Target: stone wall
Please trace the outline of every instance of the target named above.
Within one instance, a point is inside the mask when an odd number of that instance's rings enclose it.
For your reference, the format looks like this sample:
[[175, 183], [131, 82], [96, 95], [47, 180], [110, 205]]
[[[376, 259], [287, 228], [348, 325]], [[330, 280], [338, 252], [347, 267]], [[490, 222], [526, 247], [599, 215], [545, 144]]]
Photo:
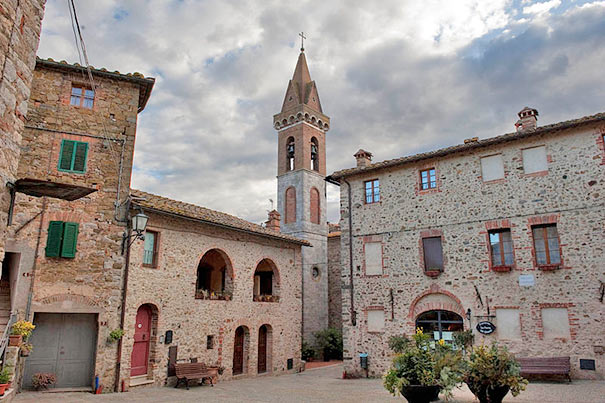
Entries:
[[5, 0], [0, 5], [0, 262], [4, 257], [4, 250], [10, 195], [9, 189], [5, 184], [15, 181], [17, 173], [22, 132], [28, 105], [27, 101], [30, 94], [30, 84], [32, 80], [44, 9], [45, 0]]
[[[168, 350], [170, 346], [178, 346], [178, 359], [187, 362], [193, 357], [206, 364], [226, 367], [221, 379], [232, 379], [234, 336], [237, 327], [246, 325], [248, 332], [246, 339], [248, 351], [243, 377], [257, 375], [258, 340], [259, 328], [266, 324], [270, 326], [272, 339], [268, 373], [277, 374], [287, 372], [287, 359], [293, 359], [293, 372], [300, 368], [301, 329], [301, 247], [295, 244], [274, 240], [145, 211], [150, 217], [147, 229], [160, 233], [158, 264], [154, 268], [142, 266], [143, 241], [137, 241], [132, 245], [123, 356], [123, 379], [129, 379], [136, 313], [141, 305], [148, 304], [157, 310], [157, 326], [152, 333], [153, 348], [149, 376], [159, 386], [167, 381]], [[205, 253], [218, 248], [227, 258], [233, 277], [233, 293], [231, 301], [196, 299], [196, 282], [198, 265]], [[254, 274], [256, 267], [263, 259], [270, 259], [277, 268], [279, 280], [279, 302], [253, 302]], [[171, 345], [161, 343], [159, 338], [172, 329], [174, 337]], [[214, 336], [215, 348], [207, 348], [207, 336]]]
[[[476, 343], [499, 341], [521, 356], [571, 356], [572, 376], [578, 378], [603, 378], [605, 363], [603, 353], [605, 342], [602, 321], [603, 304], [599, 289], [604, 280], [603, 261], [605, 238], [603, 195], [605, 191], [605, 154], [603, 150], [604, 127], [586, 126], [582, 128], [541, 135], [416, 163], [348, 178], [352, 186], [352, 212], [348, 208], [347, 185], [341, 184], [341, 252], [343, 288], [351, 284], [348, 268], [348, 216], [352, 213], [355, 326], [351, 325], [350, 311], [351, 303], [348, 292], [342, 295], [345, 354], [345, 370], [350, 374], [362, 374], [358, 356], [368, 352], [370, 375], [379, 376], [389, 367], [391, 355], [386, 343], [391, 335], [413, 334], [417, 315], [428, 310], [446, 310], [455, 312], [463, 318], [465, 329], [474, 328], [479, 320], [489, 319], [498, 327], [498, 310], [504, 329], [489, 336], [476, 335]], [[531, 225], [556, 221], [561, 247], [562, 263], [558, 269], [546, 271], [536, 266]], [[488, 229], [511, 228], [515, 262], [510, 272], [496, 272], [490, 265]], [[444, 271], [434, 278], [425, 275], [422, 263], [422, 237], [440, 235], [443, 241]], [[523, 174], [522, 148], [546, 145], [548, 171], [537, 174]], [[383, 247], [383, 276], [364, 275], [364, 242], [381, 242]], [[502, 153], [505, 178], [483, 183], [480, 157]], [[565, 336], [548, 339], [553, 323], [543, 324], [542, 317], [552, 315], [551, 308], [567, 309], [567, 324], [560, 320], [555, 325], [566, 324]], [[438, 188], [423, 192], [418, 189], [419, 169], [436, 167]], [[363, 181], [376, 178], [380, 180], [381, 202], [365, 205]], [[510, 341], [510, 317], [511, 309], [519, 312], [519, 337]], [[579, 370], [580, 358], [596, 360], [597, 371]], [[520, 280], [533, 279], [534, 286], [520, 286]], [[465, 313], [469, 308], [471, 312], [470, 322]]]
[[[31, 312], [94, 313], [98, 315], [99, 333], [97, 343], [94, 374], [98, 375], [105, 390], [113, 390], [117, 350], [115, 344], [107, 343], [109, 331], [120, 327], [121, 294], [124, 260], [121, 250], [122, 234], [125, 228], [114, 204], [124, 202], [128, 196], [140, 89], [134, 84], [114, 79], [95, 77], [97, 88], [93, 109], [70, 106], [71, 82], [86, 84], [85, 76], [79, 73], [46, 68], [38, 66], [34, 73], [26, 128], [24, 132], [18, 174], [19, 178], [31, 178], [95, 189], [90, 195], [72, 202], [51, 198], [38, 198], [17, 194], [14, 222], [9, 229], [10, 252], [18, 253], [25, 258], [21, 260], [18, 290], [29, 290], [30, 280], [34, 281]], [[45, 257], [49, 221], [77, 222], [79, 226], [76, 257], [72, 258]], [[88, 142], [86, 170], [83, 174], [58, 171], [59, 152], [62, 138]], [[20, 304], [13, 308], [23, 314], [26, 309], [26, 298], [19, 298]], [[119, 196], [117, 186], [122, 171]]]
[[328, 249], [327, 253], [328, 263], [328, 311], [329, 327], [333, 328], [342, 329], [342, 307], [341, 284], [340, 236], [339, 234], [330, 233], [328, 237]]

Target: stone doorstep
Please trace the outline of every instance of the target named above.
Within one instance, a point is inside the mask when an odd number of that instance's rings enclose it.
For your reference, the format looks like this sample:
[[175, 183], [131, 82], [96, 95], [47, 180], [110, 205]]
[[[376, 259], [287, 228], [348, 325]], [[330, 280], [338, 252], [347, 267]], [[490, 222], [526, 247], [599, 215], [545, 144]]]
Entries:
[[8, 402], [12, 401], [15, 396], [15, 389], [13, 388], [6, 390], [3, 396], [0, 396], [0, 401], [3, 402]]
[[147, 379], [147, 375], [141, 375], [139, 376], [131, 377], [129, 381], [129, 386], [131, 387], [135, 387], [144, 385], [153, 384], [155, 380], [151, 379]]

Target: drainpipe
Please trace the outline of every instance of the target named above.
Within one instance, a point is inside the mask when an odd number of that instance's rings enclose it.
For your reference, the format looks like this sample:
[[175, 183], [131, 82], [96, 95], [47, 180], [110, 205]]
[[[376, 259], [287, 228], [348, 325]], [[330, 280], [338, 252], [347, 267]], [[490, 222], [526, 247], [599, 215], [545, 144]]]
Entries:
[[[129, 264], [130, 258], [130, 242], [126, 238], [126, 245], [124, 269], [124, 280], [122, 294], [122, 300], [121, 302], [122, 306], [120, 314], [120, 329], [124, 330], [125, 322], [125, 316], [128, 285]], [[118, 345], [116, 365], [115, 376], [115, 381], [114, 392], [120, 392], [120, 380], [121, 364], [124, 336], [118, 340]], [[130, 235], [131, 229], [131, 223], [128, 218], [130, 214], [130, 196], [127, 200], [126, 213], [127, 220], [126, 230], [126, 234]]]
[[356, 325], [356, 313], [354, 307], [354, 300], [353, 265], [353, 254], [352, 256], [353, 249], [352, 242], [353, 244], [352, 223], [352, 214], [351, 185], [345, 178], [341, 179], [347, 184], [348, 198], [348, 209], [349, 215], [348, 219], [349, 223], [349, 263], [350, 285], [350, 305], [351, 325], [354, 326]]
[[40, 215], [40, 222], [37, 237], [34, 258], [31, 270], [29, 291], [28, 294], [25, 317], [26, 320], [30, 320], [32, 300], [33, 298], [34, 286], [36, 270], [37, 262], [39, 255], [39, 251], [41, 240], [41, 233], [43, 229], [45, 212], [47, 204], [47, 197], [43, 197], [41, 210]]

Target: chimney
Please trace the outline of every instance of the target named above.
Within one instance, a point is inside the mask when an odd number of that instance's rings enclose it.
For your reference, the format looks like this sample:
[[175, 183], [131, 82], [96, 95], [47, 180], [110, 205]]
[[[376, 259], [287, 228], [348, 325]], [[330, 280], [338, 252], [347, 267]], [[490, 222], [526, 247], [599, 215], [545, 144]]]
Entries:
[[358, 168], [365, 167], [369, 166], [371, 163], [372, 155], [373, 154], [369, 152], [362, 149], [360, 149], [353, 155], [356, 159]]
[[273, 231], [280, 232], [280, 215], [278, 211], [274, 210], [273, 210], [268, 213], [268, 219], [266, 222], [266, 228]]
[[536, 129], [537, 125], [537, 116], [539, 115], [537, 110], [526, 106], [518, 113], [519, 119], [515, 124], [517, 131], [523, 131]]

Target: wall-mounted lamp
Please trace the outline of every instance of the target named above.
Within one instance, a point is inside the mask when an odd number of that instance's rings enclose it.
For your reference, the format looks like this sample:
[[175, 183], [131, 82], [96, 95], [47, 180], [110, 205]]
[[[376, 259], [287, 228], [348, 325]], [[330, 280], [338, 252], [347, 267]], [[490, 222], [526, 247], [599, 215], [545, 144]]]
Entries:
[[123, 236], [122, 249], [122, 253], [124, 253], [124, 248], [126, 244], [130, 247], [134, 241], [138, 239], [143, 240], [145, 239], [144, 233], [146, 228], [149, 217], [142, 212], [140, 212], [131, 218], [131, 227], [133, 233], [129, 235], [126, 231]]
[[466, 316], [467, 320], [469, 320], [470, 322], [471, 318], [471, 310], [469, 307], [466, 312]]

